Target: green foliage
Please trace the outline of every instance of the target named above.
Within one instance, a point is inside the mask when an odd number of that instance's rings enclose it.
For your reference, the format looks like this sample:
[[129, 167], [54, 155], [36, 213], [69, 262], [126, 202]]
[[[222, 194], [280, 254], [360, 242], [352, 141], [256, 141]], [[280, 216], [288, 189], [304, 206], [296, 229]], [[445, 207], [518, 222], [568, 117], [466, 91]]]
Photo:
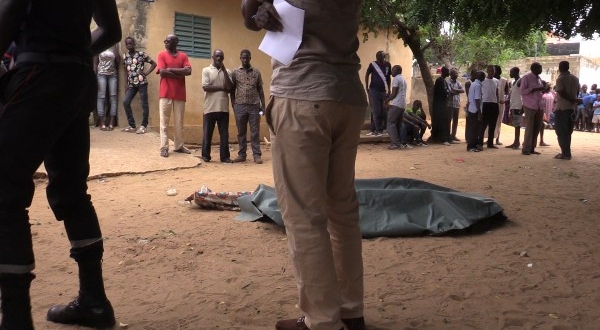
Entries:
[[468, 71], [472, 69], [484, 69], [487, 64], [497, 64], [502, 66], [505, 62], [529, 56], [542, 56], [547, 54], [545, 43], [546, 34], [540, 31], [533, 31], [520, 40], [511, 40], [504, 38], [499, 34], [480, 35], [476, 32], [461, 34], [457, 36], [454, 60], [458, 67], [466, 66]]

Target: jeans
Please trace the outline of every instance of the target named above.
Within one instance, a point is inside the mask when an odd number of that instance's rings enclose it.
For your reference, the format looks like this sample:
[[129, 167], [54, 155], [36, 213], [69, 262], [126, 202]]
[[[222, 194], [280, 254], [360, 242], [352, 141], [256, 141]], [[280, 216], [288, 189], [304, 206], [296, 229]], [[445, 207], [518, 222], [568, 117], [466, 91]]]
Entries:
[[[388, 122], [387, 126], [391, 144], [394, 145], [398, 145], [401, 141], [400, 136], [402, 121], [404, 114], [405, 109], [395, 106], [391, 106], [388, 113]], [[402, 143], [406, 143], [406, 138], [402, 139]]]
[[369, 89], [369, 100], [371, 107], [372, 112], [371, 117], [371, 122], [370, 131], [379, 133], [383, 132], [385, 124], [384, 121], [385, 116], [384, 109], [384, 102], [387, 96], [386, 91], [380, 91], [372, 89]]
[[112, 76], [102, 75], [97, 75], [98, 89], [97, 108], [97, 112], [99, 117], [105, 117], [105, 103], [107, 88], [110, 96], [110, 116], [116, 116], [117, 112], [117, 88], [118, 78], [116, 75]]
[[255, 158], [261, 156], [260, 141], [260, 114], [259, 116], [260, 106], [257, 104], [234, 104], [234, 113], [238, 130], [238, 140], [239, 148], [238, 155], [243, 158], [247, 157], [246, 151], [247, 149], [247, 129], [249, 124], [250, 128], [251, 148]]
[[555, 123], [554, 127], [556, 132], [559, 145], [561, 149], [561, 154], [567, 157], [571, 157], [571, 139], [573, 131], [573, 116], [574, 110], [555, 110]]
[[[62, 220], [72, 248], [82, 247], [101, 241], [101, 233], [96, 213], [87, 190], [87, 179], [89, 172], [89, 154], [90, 142], [88, 118], [96, 100], [97, 87], [95, 75], [90, 67], [71, 63], [59, 64], [31, 64], [19, 65], [2, 79], [0, 90], [0, 103], [5, 108], [0, 120], [0, 153], [2, 157], [0, 164], [0, 274], [26, 274], [34, 270], [34, 257], [31, 232], [27, 208], [31, 205], [35, 187], [32, 176], [43, 162], [49, 177], [46, 193], [49, 204], [57, 220]], [[75, 92], [67, 87], [77, 82]]]
[[123, 103], [129, 126], [135, 128], [136, 126], [132, 111], [131, 103], [136, 94], [139, 92], [142, 110], [142, 121], [141, 126], [148, 127], [148, 122], [149, 110], [148, 101], [147, 84], [140, 84], [136, 86], [129, 86], [126, 91]]
[[278, 200], [285, 225], [292, 265], [297, 282], [300, 311], [305, 315], [308, 327], [314, 330], [343, 328], [340, 318], [354, 318], [363, 316], [363, 272], [361, 231], [359, 225], [359, 206], [354, 185], [355, 163], [361, 127], [364, 120], [364, 106], [360, 106], [330, 101], [313, 102], [274, 97], [267, 109], [267, 121], [272, 123], [271, 130], [275, 136], [272, 140], [273, 170]]
[[211, 160], [211, 155], [210, 157], [213, 132], [214, 132], [215, 124], [217, 125], [220, 138], [220, 161], [225, 161], [230, 159], [229, 140], [228, 142], [229, 135], [228, 131], [229, 119], [229, 112], [213, 112], [204, 114], [203, 123], [202, 157]]

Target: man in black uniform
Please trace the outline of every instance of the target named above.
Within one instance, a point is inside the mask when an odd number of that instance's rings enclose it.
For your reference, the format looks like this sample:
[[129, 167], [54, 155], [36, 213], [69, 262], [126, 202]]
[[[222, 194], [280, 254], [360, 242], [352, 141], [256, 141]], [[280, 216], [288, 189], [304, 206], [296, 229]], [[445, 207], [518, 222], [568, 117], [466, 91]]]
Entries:
[[[31, 204], [34, 192], [33, 174], [43, 162], [48, 174], [47, 197], [56, 219], [63, 221], [71, 245], [70, 256], [78, 263], [80, 288], [78, 298], [67, 305], [54, 306], [48, 311], [47, 319], [53, 322], [100, 328], [115, 325], [114, 312], [105, 294], [101, 266], [103, 251], [103, 242], [97, 216], [88, 194], [86, 180], [89, 173], [89, 112], [93, 109], [97, 91], [96, 79], [91, 66], [91, 57], [121, 40], [121, 32], [115, 0], [54, 0], [0, 0], [0, 55], [14, 40], [16, 47], [14, 59], [17, 65], [0, 79], [0, 189], [0, 287], [2, 319], [0, 330], [33, 330], [29, 291], [31, 282], [35, 276], [32, 272], [35, 266], [31, 232], [27, 209]], [[92, 15], [98, 27], [90, 33]]]

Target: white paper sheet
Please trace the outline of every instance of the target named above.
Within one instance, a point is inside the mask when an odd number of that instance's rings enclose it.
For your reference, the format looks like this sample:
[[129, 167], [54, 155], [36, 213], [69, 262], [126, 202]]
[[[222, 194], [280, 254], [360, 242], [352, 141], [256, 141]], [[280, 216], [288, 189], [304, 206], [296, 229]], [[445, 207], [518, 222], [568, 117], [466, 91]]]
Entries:
[[276, 32], [268, 31], [260, 45], [259, 49], [284, 65], [289, 65], [300, 46], [302, 39], [304, 16], [304, 10], [295, 7], [283, 0], [275, 0], [274, 5], [281, 18], [283, 28], [283, 32]]

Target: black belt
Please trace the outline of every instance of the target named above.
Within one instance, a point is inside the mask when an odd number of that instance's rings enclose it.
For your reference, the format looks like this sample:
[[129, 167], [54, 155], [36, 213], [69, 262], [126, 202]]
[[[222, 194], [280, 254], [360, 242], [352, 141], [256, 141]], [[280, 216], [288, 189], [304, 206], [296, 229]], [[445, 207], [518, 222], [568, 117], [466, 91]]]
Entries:
[[16, 61], [15, 62], [16, 64], [25, 63], [55, 63], [65, 63], [78, 64], [87, 66], [91, 66], [91, 62], [85, 60], [80, 57], [73, 55], [63, 55], [49, 54], [34, 52], [23, 52], [25, 53], [20, 53], [15, 56]]

